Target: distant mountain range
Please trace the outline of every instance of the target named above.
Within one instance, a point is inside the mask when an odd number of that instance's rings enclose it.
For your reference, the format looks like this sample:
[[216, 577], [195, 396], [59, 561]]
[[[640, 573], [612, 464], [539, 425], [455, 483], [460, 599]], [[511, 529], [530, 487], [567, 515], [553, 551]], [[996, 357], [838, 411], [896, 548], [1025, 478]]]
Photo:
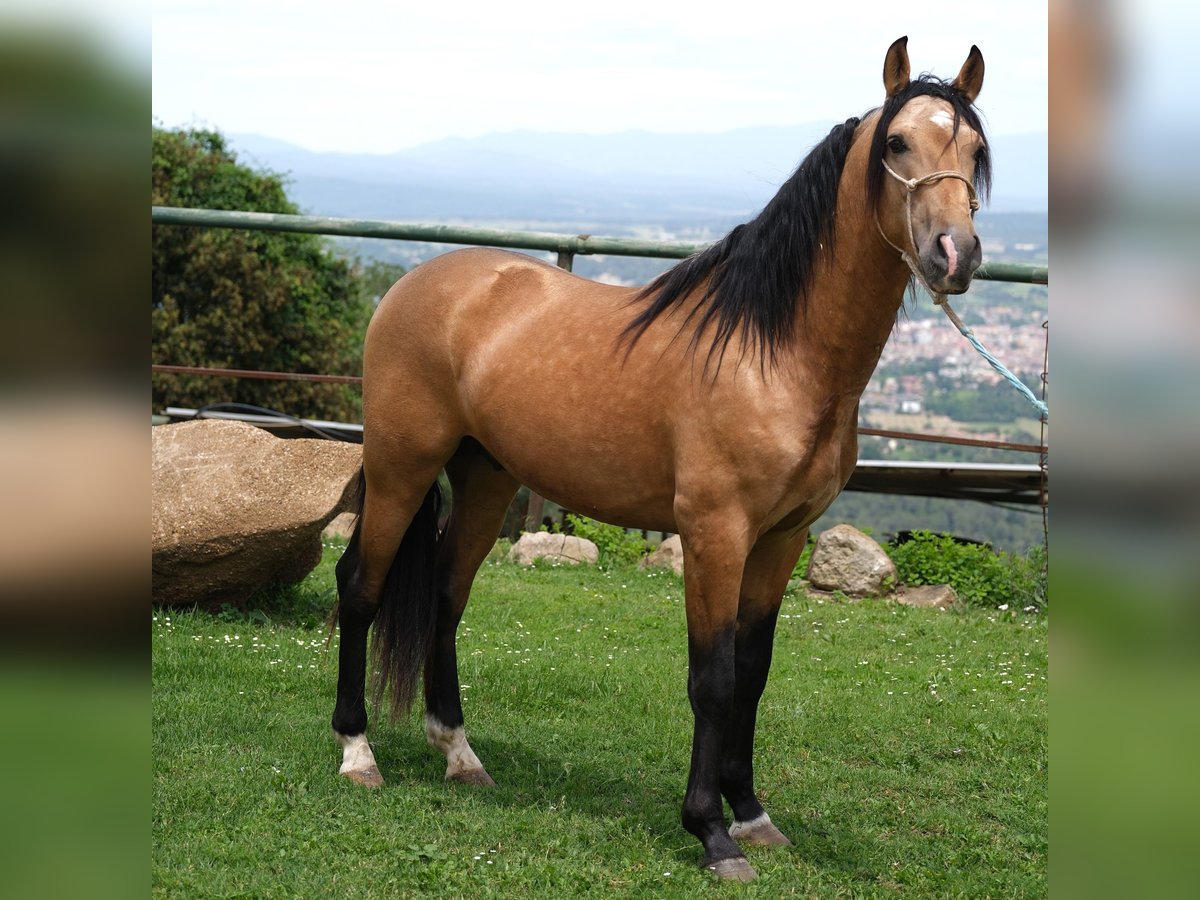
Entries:
[[[317, 153], [277, 139], [253, 134], [230, 134], [228, 140], [242, 161], [288, 175], [290, 195], [308, 214], [405, 220], [476, 220], [561, 223], [572, 228], [613, 230], [619, 226], [650, 225], [669, 230], [691, 230], [702, 224], [720, 233], [762, 208], [811, 147], [822, 139], [834, 122], [786, 126], [758, 126], [711, 134], [660, 134], [641, 131], [591, 135], [514, 131], [469, 139], [449, 138], [389, 154]], [[991, 210], [998, 212], [1047, 210], [1047, 133], [992, 137], [995, 179]]]

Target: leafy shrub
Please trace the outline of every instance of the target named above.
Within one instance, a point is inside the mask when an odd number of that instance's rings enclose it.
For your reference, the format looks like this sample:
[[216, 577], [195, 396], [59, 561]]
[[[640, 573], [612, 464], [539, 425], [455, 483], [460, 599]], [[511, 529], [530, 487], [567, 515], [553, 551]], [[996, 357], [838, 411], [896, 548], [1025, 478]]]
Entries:
[[591, 541], [597, 546], [600, 564], [607, 566], [622, 564], [634, 564], [645, 554], [648, 548], [647, 542], [636, 532], [630, 532], [619, 526], [605, 524], [586, 517], [570, 513], [567, 517], [575, 536]]
[[793, 568], [792, 577], [793, 579], [806, 577], [808, 566], [815, 543], [815, 536], [810, 533], [807, 539], [805, 547], [799, 559]]
[[512, 546], [512, 541], [507, 538], [501, 537], [497, 541], [485, 559], [485, 563], [490, 564], [497, 564], [507, 561], [508, 555]]
[[[369, 267], [366, 272], [331, 253], [331, 242], [316, 236], [164, 225], [151, 228], [151, 356], [154, 363], [335, 374], [361, 373], [363, 335], [383, 282], [392, 282], [404, 271], [396, 267]], [[157, 205], [297, 214], [299, 208], [287, 197], [284, 177], [243, 165], [220, 133], [199, 129], [152, 129], [151, 199]], [[175, 405], [200, 407], [215, 401], [244, 402], [317, 418], [356, 422], [361, 420], [361, 390], [350, 385], [234, 379], [159, 373], [151, 376], [152, 407]]]
[[1007, 604], [1023, 608], [1029, 606], [1043, 607], [1047, 604], [1045, 553], [1038, 547], [1026, 557], [994, 551], [984, 545], [960, 545], [948, 534], [935, 535], [928, 531], [915, 531], [910, 541], [885, 548], [897, 567], [900, 582], [910, 585], [950, 584], [964, 603], [992, 607]]

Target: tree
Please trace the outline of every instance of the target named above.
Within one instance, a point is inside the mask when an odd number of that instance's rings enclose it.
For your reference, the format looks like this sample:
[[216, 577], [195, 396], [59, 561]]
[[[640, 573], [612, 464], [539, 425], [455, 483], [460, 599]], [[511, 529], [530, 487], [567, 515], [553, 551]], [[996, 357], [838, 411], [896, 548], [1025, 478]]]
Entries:
[[[362, 340], [372, 307], [368, 286], [348, 262], [333, 255], [327, 241], [315, 236], [161, 224], [152, 230], [152, 356], [154, 363], [326, 374], [361, 374]], [[219, 133], [202, 130], [153, 129], [152, 200], [154, 205], [295, 213], [279, 175], [242, 166]], [[300, 416], [359, 422], [362, 402], [356, 386], [155, 374], [151, 399], [156, 409], [169, 405], [200, 406], [219, 401], [235, 401], [268, 407]]]

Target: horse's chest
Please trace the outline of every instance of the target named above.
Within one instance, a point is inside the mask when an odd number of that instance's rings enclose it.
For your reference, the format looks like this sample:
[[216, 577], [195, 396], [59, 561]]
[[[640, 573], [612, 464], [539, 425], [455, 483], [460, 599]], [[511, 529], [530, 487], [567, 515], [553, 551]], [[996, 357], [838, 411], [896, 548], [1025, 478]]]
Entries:
[[853, 471], [856, 460], [856, 449], [853, 442], [832, 441], [801, 456], [788, 477], [781, 480], [779, 500], [773, 517], [779, 525], [788, 528], [801, 527], [811, 524], [828, 508], [840, 493]]

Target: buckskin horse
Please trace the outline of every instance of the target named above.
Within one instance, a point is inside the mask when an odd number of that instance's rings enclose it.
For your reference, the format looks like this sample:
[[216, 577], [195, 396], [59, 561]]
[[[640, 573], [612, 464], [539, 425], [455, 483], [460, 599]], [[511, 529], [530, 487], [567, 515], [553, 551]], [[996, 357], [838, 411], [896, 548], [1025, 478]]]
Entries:
[[[789, 845], [755, 795], [752, 759], [757, 706], [766, 683], [781, 598], [810, 526], [839, 494], [856, 465], [858, 405], [913, 278], [937, 293], [963, 293], [982, 259], [972, 215], [991, 181], [988, 147], [974, 104], [985, 74], [982, 56], [974, 45], [952, 83], [926, 74], [911, 80], [906, 37], [885, 53], [883, 106], [838, 125], [814, 148], [758, 216], [639, 289], [594, 283], [519, 253], [469, 248], [434, 258], [402, 277], [382, 299], [368, 328], [364, 354], [364, 439], [360, 519], [337, 569], [341, 639], [333, 732], [344, 753], [340, 773], [366, 787], [383, 783], [366, 735], [365, 677], [368, 632], [372, 624], [376, 703], [388, 692], [393, 714], [410, 709], [423, 673], [427, 741], [446, 755], [448, 779], [482, 786], [493, 783], [465, 735], [454, 638], [477, 570], [493, 544], [509, 503], [522, 482], [563, 506], [607, 523], [680, 533], [684, 554], [689, 696], [695, 725], [681, 823], [704, 845], [701, 864], [727, 879], [754, 879], [740, 844]], [[444, 468], [453, 502], [443, 529], [437, 480]], [[539, 347], [536, 373], [522, 348]], [[732, 825], [724, 821], [723, 796], [732, 810]]]

